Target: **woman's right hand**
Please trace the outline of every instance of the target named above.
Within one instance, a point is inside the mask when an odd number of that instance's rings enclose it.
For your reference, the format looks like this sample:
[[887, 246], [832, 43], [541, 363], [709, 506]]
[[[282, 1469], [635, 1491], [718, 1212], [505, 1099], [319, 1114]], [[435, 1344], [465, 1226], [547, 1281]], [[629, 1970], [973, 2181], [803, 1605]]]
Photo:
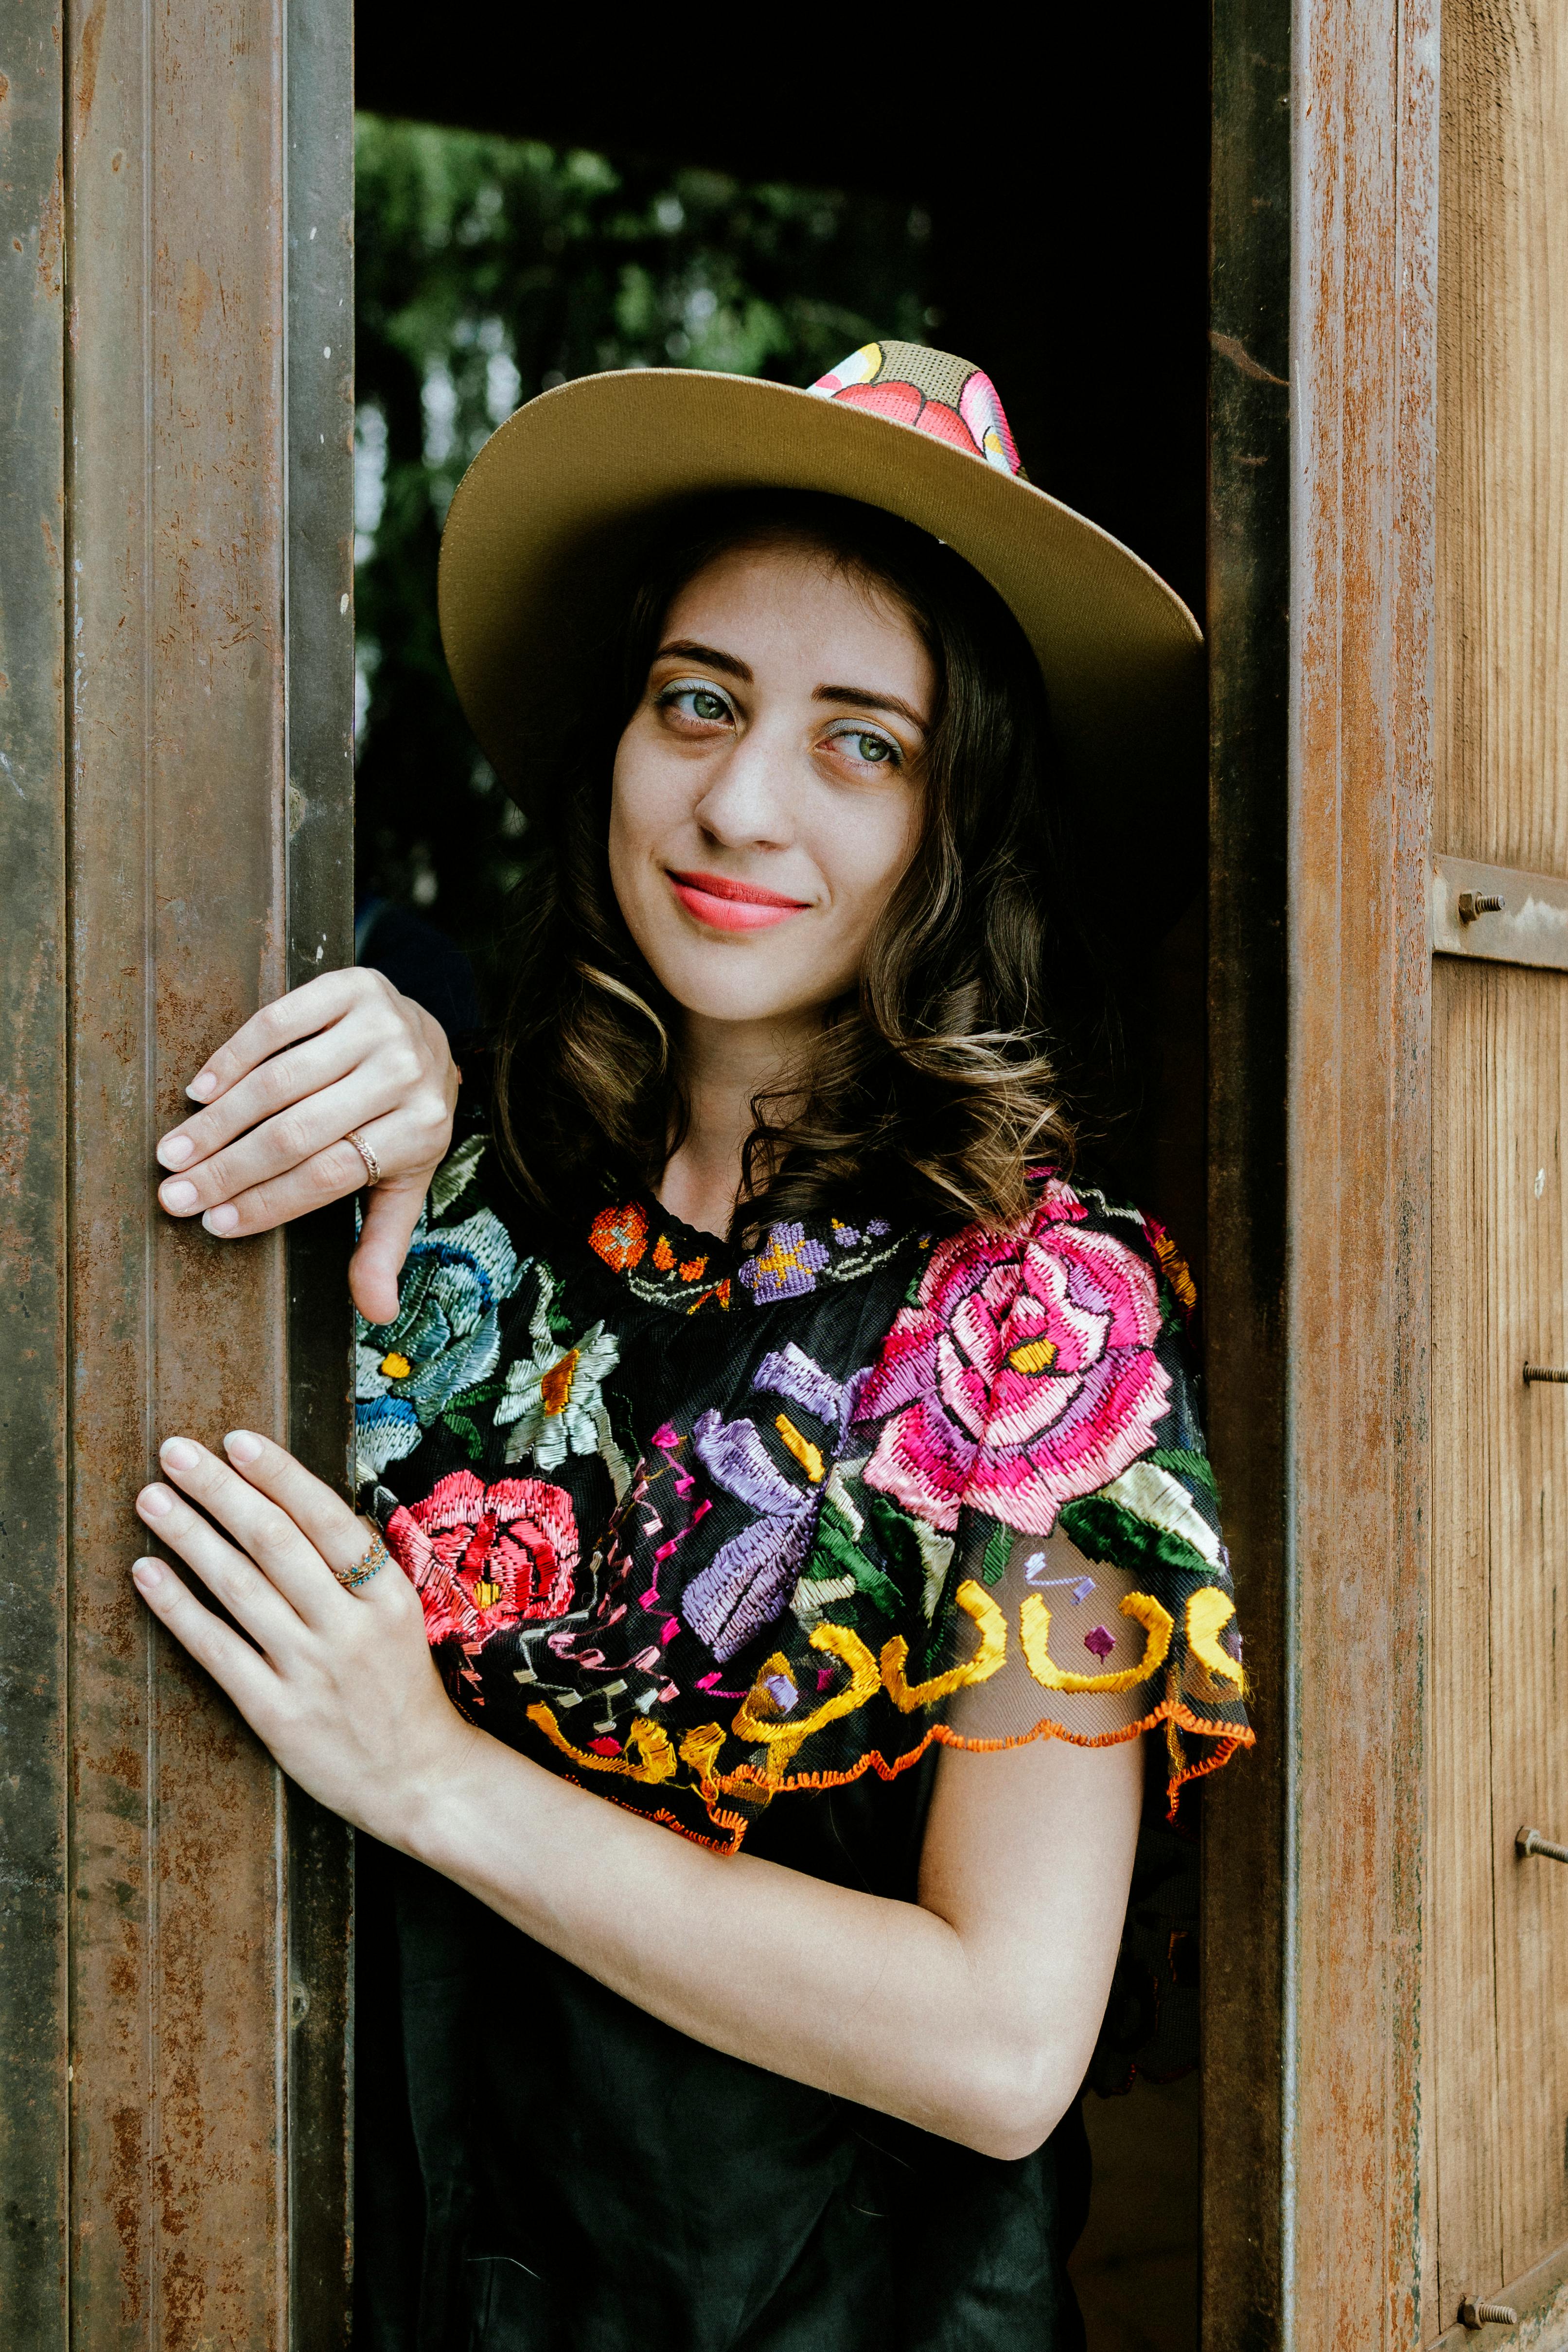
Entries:
[[176, 1218], [200, 1215], [208, 1231], [224, 1239], [241, 1238], [274, 1228], [366, 1185], [367, 1165], [349, 1136], [361, 1133], [379, 1167], [380, 1180], [369, 1192], [361, 1236], [350, 1265], [350, 1292], [367, 1321], [391, 1321], [398, 1310], [398, 1276], [432, 1176], [449, 1149], [459, 1080], [444, 1030], [431, 1015], [372, 969], [355, 967], [318, 977], [262, 1009], [210, 1057], [185, 1090], [203, 1108], [160, 1139], [156, 1157], [169, 1173], [158, 1187], [161, 1205]]

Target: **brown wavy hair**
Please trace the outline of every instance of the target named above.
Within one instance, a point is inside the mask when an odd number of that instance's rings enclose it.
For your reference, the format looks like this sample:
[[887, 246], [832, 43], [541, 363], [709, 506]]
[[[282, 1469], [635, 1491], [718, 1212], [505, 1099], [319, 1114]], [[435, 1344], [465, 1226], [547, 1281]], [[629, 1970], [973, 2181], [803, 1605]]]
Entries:
[[601, 681], [532, 824], [515, 946], [515, 976], [494, 1070], [497, 1132], [515, 1181], [539, 1208], [566, 1217], [605, 1181], [653, 1188], [687, 1125], [679, 1013], [632, 943], [613, 895], [607, 856], [614, 749], [640, 699], [672, 601], [715, 558], [739, 546], [803, 545], [894, 602], [923, 636], [937, 676], [918, 845], [872, 936], [857, 992], [828, 1009], [812, 1064], [792, 1088], [756, 1098], [732, 1238], [747, 1241], [774, 1220], [855, 1213], [1005, 1228], [1026, 1208], [1025, 1168], [1042, 1159], [1070, 1166], [1078, 1133], [1067, 1096], [1110, 1034], [1108, 1008], [1073, 902], [1073, 862], [1054, 763], [1043, 681], [1022, 631], [993, 589], [943, 542], [878, 509], [814, 492], [756, 491], [708, 496], [669, 517], [640, 562], [619, 629], [605, 643]]

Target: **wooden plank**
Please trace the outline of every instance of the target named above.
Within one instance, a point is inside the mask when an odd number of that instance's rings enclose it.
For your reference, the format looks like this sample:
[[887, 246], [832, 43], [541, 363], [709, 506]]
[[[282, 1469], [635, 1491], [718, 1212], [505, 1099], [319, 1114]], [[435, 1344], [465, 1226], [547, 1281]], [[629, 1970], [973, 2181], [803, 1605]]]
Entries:
[[265, 1755], [138, 1601], [125, 1570], [138, 1545], [130, 1504], [164, 1435], [182, 1430], [211, 1443], [236, 1423], [285, 1434], [283, 1247], [276, 1236], [232, 1249], [157, 1215], [149, 1196], [155, 1136], [181, 1115], [183, 1084], [225, 1033], [285, 982], [279, 903], [284, 799], [281, 45], [274, 0], [186, 0], [150, 16], [78, 3], [69, 31], [77, 73], [70, 216], [78, 349], [72, 411], [74, 993], [74, 1746], [78, 1791], [74, 1861], [73, 2338], [98, 2347], [279, 2347], [283, 2296], [282, 1906], [277, 1779]]
[[1246, 1622], [1249, 1700], [1260, 1744], [1204, 1790], [1202, 2342], [1209, 2352], [1234, 2352], [1276, 2341], [1281, 2326], [1287, 2218], [1283, 2129], [1287, 1821], [1285, 1494], [1285, 969], [1290, 656], [1290, 11], [1286, 0], [1218, 0], [1214, 18], [1209, 627], [1211, 648], [1207, 1377], [1209, 1433]]
[[1533, 0], [1449, 0], [1444, 11], [1440, 572], [1444, 584], [1444, 691], [1456, 751], [1439, 786], [1437, 840], [1445, 852], [1550, 874], [1568, 875], [1568, 667], [1563, 660], [1563, 606], [1568, 591], [1568, 25], [1562, 9]]
[[1568, 881], [1474, 860], [1438, 856], [1433, 861], [1430, 903], [1430, 935], [1433, 953], [1559, 971], [1568, 970]]
[[64, 293], [61, 231], [63, 86], [59, 11], [36, 5], [8, 10], [0, 23], [0, 861], [5, 879], [0, 933], [0, 1314], [5, 1368], [0, 1391], [0, 1741], [5, 1760], [0, 1848], [0, 2171], [7, 2210], [0, 2239], [0, 2305], [9, 2343], [47, 2347], [64, 2340], [67, 2187], [66, 1897], [66, 1236], [64, 661]]
[[1427, 867], [1430, 847], [1436, 210], [1436, 26], [1425, 0], [1301, 0], [1296, 25], [1294, 394], [1296, 702], [1292, 747], [1291, 908], [1289, 1459], [1293, 1906], [1288, 2126], [1292, 2212], [1285, 2330], [1303, 2343], [1403, 2347], [1419, 2339], [1418, 2159], [1428, 1294]]
[[[153, 1209], [152, 1143], [183, 1108], [183, 1084], [225, 1034], [292, 977], [344, 955], [349, 698], [346, 38], [341, 11], [318, 19], [326, 55], [305, 58], [287, 107], [288, 17], [281, 0], [183, 0], [149, 14], [79, 0], [68, 29], [75, 95], [69, 194], [76, 359], [71, 421], [73, 805], [73, 2339], [94, 2348], [340, 2344], [346, 2295], [346, 1880], [341, 1831], [292, 1809], [267, 1756], [136, 1601], [125, 1570], [139, 1541], [129, 1505], [162, 1435], [183, 1429], [211, 1443], [235, 1423], [309, 1438], [316, 1459], [341, 1466], [347, 1313], [321, 1313], [291, 1412], [289, 1333], [300, 1334], [309, 1267], [341, 1266], [341, 1242], [302, 1240], [288, 1260], [281, 1236], [226, 1246]], [[290, 232], [310, 250], [288, 315]], [[285, 529], [290, 494], [300, 494], [300, 530]]]
[[1551, 974], [1449, 965], [1438, 974], [1437, 1122], [1444, 1173], [1435, 1202], [1435, 1257], [1442, 1268], [1435, 1325], [1433, 1714], [1437, 1771], [1434, 1788], [1432, 1986], [1437, 2050], [1436, 2133], [1440, 2326], [1453, 2324], [1467, 2292], [1493, 2295], [1568, 2244], [1563, 2133], [1568, 2093], [1568, 1869], [1516, 1853], [1516, 1831], [1528, 1821], [1553, 1837], [1568, 1832], [1568, 1759], [1561, 1732], [1568, 1694], [1568, 1657], [1558, 1651], [1568, 1627], [1568, 1398], [1561, 1388], [1522, 1381], [1522, 1362], [1568, 1363], [1568, 1202], [1563, 1161], [1568, 986]]
[[1426, 2011], [1433, 2057], [1430, 2163], [1435, 2278], [1423, 2331], [1431, 2341], [1455, 2322], [1465, 2292], [1494, 2293], [1503, 2282], [1496, 1948], [1493, 1929], [1491, 1739], [1493, 1720], [1491, 1552], [1497, 1501], [1494, 1409], [1517, 1423], [1513, 1388], [1524, 1394], [1517, 1363], [1506, 1378], [1521, 1335], [1512, 1326], [1507, 1265], [1499, 1263], [1493, 1163], [1499, 1134], [1491, 1039], [1502, 972], [1440, 966], [1434, 980], [1434, 1298], [1432, 1406], [1431, 1780]]
[[[1449, 1496], [1434, 1529], [1438, 1595], [1451, 1594], [1465, 1554], [1465, 1634], [1488, 1640], [1490, 1710], [1478, 1717], [1474, 1663], [1454, 1662], [1434, 1711], [1437, 1743], [1467, 1743], [1470, 1771], [1435, 1792], [1434, 1848], [1449, 1873], [1432, 1891], [1432, 1969], [1442, 2056], [1437, 2086], [1435, 2197], [1441, 2284], [1436, 2326], [1453, 2326], [1460, 2294], [1550, 2272], [1568, 2247], [1563, 1959], [1568, 1953], [1568, 1889], [1512, 1850], [1525, 1815], [1546, 1829], [1568, 1809], [1553, 1646], [1568, 1494], [1568, 1433], [1559, 1390], [1521, 1382], [1522, 1361], [1564, 1362], [1563, 1190], [1560, 1154], [1568, 991], [1546, 971], [1443, 970], [1449, 1068], [1437, 1149], [1457, 1163], [1443, 1183], [1438, 1265], [1445, 1294], [1476, 1294], [1473, 1311], [1443, 1339]], [[1438, 846], [1453, 877], [1485, 874], [1508, 908], [1466, 927], [1469, 957], [1530, 947], [1530, 963], [1568, 966], [1555, 940], [1568, 910], [1568, 691], [1563, 671], [1568, 462], [1562, 429], [1568, 362], [1568, 26], [1529, 0], [1450, 0], [1444, 16], [1440, 351]], [[1548, 2326], [1541, 2292], [1526, 2336]], [[1536, 939], [1509, 940], [1522, 919]]]

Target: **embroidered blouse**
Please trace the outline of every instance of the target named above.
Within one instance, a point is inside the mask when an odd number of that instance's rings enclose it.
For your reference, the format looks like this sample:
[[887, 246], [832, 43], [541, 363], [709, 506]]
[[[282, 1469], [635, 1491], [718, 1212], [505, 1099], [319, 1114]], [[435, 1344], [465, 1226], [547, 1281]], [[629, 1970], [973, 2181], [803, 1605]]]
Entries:
[[[1092, 1745], [1161, 1727], [1168, 1796], [1249, 1741], [1232, 1595], [1186, 1342], [1191, 1281], [1162, 1230], [1101, 1192], [1041, 1171], [1017, 1231], [927, 1235], [875, 1218], [778, 1225], [749, 1253], [687, 1229], [645, 1196], [586, 1201], [579, 1234], [543, 1230], [509, 1192], [483, 1136], [470, 1136], [437, 1173], [405, 1267], [396, 1320], [360, 1330], [358, 1438], [365, 1498], [421, 1596], [431, 1644], [454, 1700], [473, 1720], [545, 1766], [686, 1836], [894, 1899], [912, 1900], [937, 1754], [1053, 1736]], [[356, 2340], [368, 2352], [500, 2352], [637, 2343], [644, 2352], [792, 2352], [831, 2342], [883, 2352], [1059, 2352], [1082, 2342], [1065, 2266], [1088, 2193], [1083, 2128], [1076, 2106], [1031, 2158], [1002, 2163], [706, 2048], [618, 1997], [435, 1875], [361, 1841]], [[1140, 1845], [1124, 1949], [1091, 2079], [1104, 2090], [1181, 2070], [1196, 2021], [1191, 1841], [1151, 1820]], [[825, 1954], [822, 1999], [841, 1997]]]
[[728, 1853], [770, 1805], [873, 1772], [891, 1780], [932, 1745], [993, 1748], [1047, 1735], [1096, 1746], [1163, 1727], [1170, 1796], [1249, 1740], [1233, 1595], [1185, 1339], [1191, 1279], [1165, 1232], [1125, 1204], [1040, 1171], [1028, 1215], [1012, 1234], [900, 1232], [883, 1220], [777, 1224], [749, 1255], [683, 1225], [646, 1198], [591, 1202], [580, 1242], [534, 1236], [476, 1134], [439, 1171], [413, 1239], [394, 1322], [360, 1329], [359, 1465], [371, 1507], [423, 1601], [428, 1635], [454, 1700], [474, 1721], [549, 1768]]

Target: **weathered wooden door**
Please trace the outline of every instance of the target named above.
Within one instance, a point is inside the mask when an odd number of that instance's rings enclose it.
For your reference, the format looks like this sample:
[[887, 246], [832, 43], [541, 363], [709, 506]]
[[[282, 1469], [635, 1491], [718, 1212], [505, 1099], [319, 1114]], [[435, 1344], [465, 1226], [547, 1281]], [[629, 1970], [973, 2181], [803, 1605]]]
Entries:
[[1445, 0], [1442, 43], [1437, 444], [1438, 631], [1433, 890], [1433, 1292], [1429, 1807], [1426, 1916], [1425, 2339], [1464, 2338], [1460, 2304], [1490, 2297], [1561, 2341], [1568, 2331], [1568, 1865], [1518, 1843], [1523, 1830], [1568, 1850], [1568, 16], [1539, 0]]
[[0, 1517], [0, 2338], [16, 2352], [332, 2352], [346, 2332], [348, 1908], [346, 1832], [286, 1789], [264, 1751], [137, 1603], [126, 1570], [141, 1544], [131, 1505], [165, 1433], [253, 1422], [336, 1477], [347, 1451], [348, 1318], [321, 1312], [344, 1255], [329, 1225], [226, 1249], [157, 1214], [152, 1149], [201, 1059], [260, 1001], [348, 953], [351, 681], [351, 121], [350, 10], [337, 0], [173, 0], [153, 11], [115, 0], [15, 0], [0, 16], [0, 1293], [5, 1503]]

